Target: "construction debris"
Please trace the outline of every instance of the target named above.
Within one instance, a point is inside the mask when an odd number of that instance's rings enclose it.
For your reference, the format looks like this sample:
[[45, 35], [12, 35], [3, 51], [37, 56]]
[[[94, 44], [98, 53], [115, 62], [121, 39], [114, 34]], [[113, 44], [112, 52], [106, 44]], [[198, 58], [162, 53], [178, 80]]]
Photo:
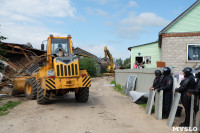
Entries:
[[0, 94], [0, 98], [4, 98], [8, 96], [7, 94]]
[[115, 86], [115, 84], [104, 84], [104, 86]]
[[0, 82], [2, 82], [3, 76], [3, 75], [0, 71]]
[[2, 88], [6, 86], [12, 86], [14, 77], [22, 76], [26, 75], [27, 76], [38, 71], [40, 66], [44, 65], [45, 63], [45, 56], [46, 52], [42, 50], [35, 49], [30, 45], [24, 44], [24, 45], [12, 43], [7, 43], [1, 42], [0, 52], [4, 54], [1, 54], [0, 57], [0, 61], [4, 66], [4, 67], [0, 74], [0, 88]]

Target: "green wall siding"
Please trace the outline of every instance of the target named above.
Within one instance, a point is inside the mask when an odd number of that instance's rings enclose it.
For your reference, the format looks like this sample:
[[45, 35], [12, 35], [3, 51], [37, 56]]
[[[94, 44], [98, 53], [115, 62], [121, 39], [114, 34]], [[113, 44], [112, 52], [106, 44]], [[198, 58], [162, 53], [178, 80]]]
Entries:
[[165, 31], [164, 32], [164, 33], [183, 32], [199, 32], [200, 30], [200, 2], [192, 9], [175, 23]]
[[135, 57], [138, 56], [138, 53], [141, 53], [140, 57], [141, 56], [151, 56], [151, 64], [145, 64], [145, 68], [157, 68], [156, 62], [159, 61], [161, 61], [161, 50], [158, 46], [158, 42], [150, 44], [149, 44], [136, 47], [133, 47], [131, 50], [131, 68], [133, 68], [133, 66], [135, 63]]

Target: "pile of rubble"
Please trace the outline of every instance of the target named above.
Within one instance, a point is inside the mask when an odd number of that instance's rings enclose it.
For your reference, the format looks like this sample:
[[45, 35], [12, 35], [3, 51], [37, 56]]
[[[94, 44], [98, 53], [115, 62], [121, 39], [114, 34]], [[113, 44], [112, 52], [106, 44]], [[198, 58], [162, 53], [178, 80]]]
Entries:
[[25, 45], [10, 43], [5, 43], [1, 42], [0, 52], [4, 54], [1, 54], [0, 57], [0, 61], [1, 67], [3, 64], [3, 69], [1, 69], [0, 74], [0, 89], [4, 88], [5, 87], [12, 86], [13, 80], [15, 77], [22, 76], [26, 75], [27, 76], [38, 71], [40, 66], [45, 63], [46, 55], [45, 57], [46, 52], [45, 51], [32, 48], [30, 45]]

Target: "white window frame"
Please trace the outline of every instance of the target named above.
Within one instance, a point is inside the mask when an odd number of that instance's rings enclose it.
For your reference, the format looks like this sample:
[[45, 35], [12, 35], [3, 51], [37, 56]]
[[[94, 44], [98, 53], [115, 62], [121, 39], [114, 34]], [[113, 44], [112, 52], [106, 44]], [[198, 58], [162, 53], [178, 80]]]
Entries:
[[192, 60], [194, 61], [188, 60], [188, 49], [190, 45], [199, 45], [200, 47], [200, 44], [187, 44], [187, 62], [200, 62], [200, 60]]
[[152, 57], [153, 56], [143, 56], [143, 61], [145, 58], [146, 57], [150, 57], [150, 61], [151, 63], [149, 64], [146, 64], [146, 62], [145, 60], [145, 64], [148, 65], [152, 64]]
[[[152, 59], [152, 56], [135, 56], [135, 60], [136, 62], [136, 57], [142, 57], [143, 59], [144, 62], [144, 57], [151, 57], [151, 59]], [[149, 65], [152, 64], [152, 60], [151, 61], [151, 63], [150, 64], [146, 64], [146, 63], [145, 61], [145, 65]]]

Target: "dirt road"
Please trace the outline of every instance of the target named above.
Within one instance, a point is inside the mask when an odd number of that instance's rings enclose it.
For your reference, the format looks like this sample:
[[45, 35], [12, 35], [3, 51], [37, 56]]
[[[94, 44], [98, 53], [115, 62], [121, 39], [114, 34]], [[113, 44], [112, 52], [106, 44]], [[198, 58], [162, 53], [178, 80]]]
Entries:
[[90, 97], [88, 103], [80, 104], [82, 103], [76, 103], [74, 98], [74, 94], [72, 92], [64, 97], [60, 97], [57, 99], [53, 98], [51, 104], [45, 105], [38, 105], [35, 100], [31, 101], [25, 101], [21, 104], [15, 108], [11, 110], [11, 113], [5, 116], [0, 117], [0, 133], [147, 133], [167, 133], [172, 132], [171, 128], [167, 127], [166, 120], [156, 120], [153, 115], [149, 116], [145, 114], [145, 110], [138, 105], [132, 103], [130, 99], [113, 90], [113, 87], [103, 85], [109, 84], [112, 78], [104, 77], [102, 78], [98, 78], [92, 79], [92, 86], [90, 92]]

